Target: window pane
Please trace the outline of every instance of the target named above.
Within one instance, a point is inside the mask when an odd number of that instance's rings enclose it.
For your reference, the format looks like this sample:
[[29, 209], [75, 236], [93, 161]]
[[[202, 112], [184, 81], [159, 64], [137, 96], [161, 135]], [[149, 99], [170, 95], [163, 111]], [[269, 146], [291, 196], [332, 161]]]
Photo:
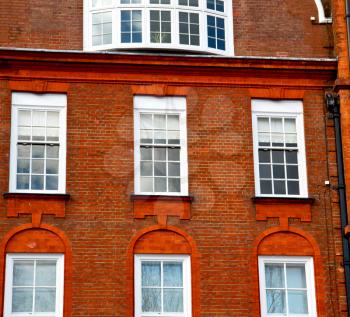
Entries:
[[179, 130], [179, 116], [177, 115], [168, 115], [167, 117], [168, 123], [167, 121], [168, 127], [168, 129], [171, 130]]
[[168, 163], [168, 175], [171, 176], [180, 176], [180, 164], [178, 163], [170, 163], [172, 162]]
[[19, 189], [29, 189], [29, 176], [23, 175], [17, 175], [17, 184], [16, 188]]
[[44, 160], [40, 160], [42, 159], [38, 160], [33, 160], [32, 163], [32, 173], [37, 174], [43, 174], [44, 172]]
[[32, 175], [31, 182], [31, 189], [36, 190], [42, 190], [44, 185], [43, 186], [44, 178], [43, 176]]
[[180, 263], [164, 262], [163, 266], [163, 270], [164, 278], [163, 283], [164, 287], [175, 286], [175, 287], [179, 287], [183, 286], [183, 278], [182, 263]]
[[32, 128], [32, 139], [36, 141], [44, 141], [45, 139], [45, 128]]
[[271, 131], [273, 132], [277, 132], [282, 133], [283, 131], [282, 118], [271, 118]]
[[308, 310], [307, 297], [306, 291], [288, 291], [288, 305], [289, 311], [290, 313], [299, 314], [308, 314]]
[[153, 176], [153, 162], [143, 161], [140, 166], [141, 166], [141, 176]]
[[28, 145], [18, 144], [17, 147], [17, 153], [18, 157], [23, 158], [30, 158], [30, 145]]
[[183, 290], [181, 289], [164, 289], [164, 311], [167, 312], [183, 312]]
[[301, 194], [299, 192], [299, 182], [297, 181], [289, 181], [287, 182], [288, 188], [288, 194], [293, 195], [297, 195]]
[[56, 303], [55, 302], [56, 296], [56, 292], [55, 288], [36, 288], [35, 295], [35, 312], [55, 312], [55, 307]]
[[142, 114], [140, 115], [141, 123], [141, 129], [152, 129], [153, 127], [152, 118], [152, 114]]
[[29, 173], [30, 167], [30, 160], [28, 160], [18, 159], [17, 162], [17, 173]]
[[153, 131], [147, 130], [141, 130], [141, 143], [150, 144], [153, 142]]
[[166, 144], [166, 135], [165, 131], [155, 131], [154, 134], [154, 143], [159, 144]]
[[287, 287], [290, 288], [306, 288], [306, 284], [305, 269], [304, 265], [299, 265], [287, 264], [286, 268], [287, 270]]
[[32, 261], [17, 261], [14, 263], [13, 272], [13, 285], [16, 286], [32, 286], [33, 284], [34, 272], [34, 262]]
[[298, 179], [299, 175], [298, 174], [298, 166], [296, 165], [287, 165], [287, 178], [290, 179]]
[[284, 279], [284, 269], [283, 264], [265, 264], [265, 278], [266, 288], [283, 288], [285, 284]]
[[141, 191], [144, 192], [152, 192], [153, 190], [153, 179], [148, 177], [141, 177]]
[[282, 179], [285, 178], [285, 174], [284, 165], [273, 165], [273, 177], [276, 178]]
[[257, 119], [258, 125], [258, 131], [261, 132], [270, 132], [269, 122], [269, 118], [259, 118]]
[[180, 161], [180, 149], [178, 148], [168, 148], [168, 160], [171, 161]]
[[285, 292], [282, 290], [267, 290], [266, 292], [267, 308], [267, 312], [270, 313], [284, 313], [286, 312], [285, 299]]
[[160, 289], [146, 288], [142, 288], [142, 312], [160, 312], [161, 310], [161, 291]]
[[272, 182], [270, 181], [265, 180], [261, 180], [260, 183], [260, 190], [262, 194], [272, 194]]
[[274, 150], [272, 152], [272, 162], [275, 163], [284, 163], [284, 151]]
[[283, 134], [281, 133], [273, 133], [272, 132], [271, 137], [272, 146], [283, 146], [284, 142], [283, 138]]
[[33, 145], [32, 148], [32, 158], [44, 158], [45, 149], [45, 145]]
[[166, 187], [167, 179], [165, 177], [159, 178], [161, 177], [157, 177], [153, 180], [155, 180], [155, 191], [158, 192], [166, 192], [167, 190], [167, 185]]
[[270, 161], [270, 151], [264, 150], [259, 150], [258, 155], [259, 153], [259, 162], [262, 163], [269, 163]]
[[59, 156], [59, 145], [48, 145], [47, 147], [46, 145], [47, 157], [48, 158], [58, 158]]
[[258, 141], [260, 146], [269, 146], [270, 144], [270, 134], [268, 133], [259, 133], [258, 136]]
[[33, 111], [32, 116], [32, 125], [35, 126], [44, 126], [46, 125], [45, 112], [43, 111]]
[[31, 126], [31, 112], [27, 110], [19, 110], [18, 113], [18, 125], [21, 126]]
[[284, 129], [285, 127], [285, 132], [288, 133], [295, 133], [296, 131], [296, 123], [295, 119], [290, 119], [286, 118], [284, 121], [285, 126]]
[[167, 175], [166, 170], [166, 162], [155, 162], [154, 165], [154, 175], [157, 176], [165, 176]]
[[47, 114], [47, 126], [54, 127], [59, 127], [59, 114], [58, 112], [48, 111]]
[[165, 161], [166, 159], [166, 148], [156, 147], [154, 149], [154, 154], [155, 160], [160, 161]]
[[30, 140], [31, 138], [31, 129], [29, 128], [25, 128], [21, 127], [19, 128], [18, 129], [18, 139], [21, 140]]
[[271, 178], [271, 166], [269, 165], [264, 164], [260, 164], [259, 166], [259, 170], [260, 178]]
[[140, 149], [141, 155], [141, 160], [152, 160], [152, 148], [141, 147]]
[[169, 184], [169, 192], [179, 192], [181, 191], [180, 186], [181, 186], [180, 183], [180, 179], [178, 178], [169, 178], [168, 182]]
[[277, 194], [286, 194], [285, 181], [274, 181], [274, 193]]
[[161, 277], [160, 279], [161, 271], [161, 266], [160, 262], [143, 262], [142, 265], [142, 286], [160, 286], [161, 284]]
[[58, 174], [58, 169], [59, 161], [57, 160], [47, 160], [46, 163], [46, 173], [49, 174]]
[[37, 261], [36, 268], [36, 286], [56, 286], [56, 261]]
[[49, 190], [57, 190], [58, 188], [58, 176], [46, 176], [46, 189]]
[[165, 129], [166, 127], [166, 116], [164, 115], [154, 115], [154, 128], [157, 129]]
[[33, 289], [31, 288], [13, 288], [12, 307], [12, 312], [16, 313], [19, 312], [32, 312], [33, 296]]
[[168, 144], [180, 144], [180, 132], [178, 131], [168, 131]]

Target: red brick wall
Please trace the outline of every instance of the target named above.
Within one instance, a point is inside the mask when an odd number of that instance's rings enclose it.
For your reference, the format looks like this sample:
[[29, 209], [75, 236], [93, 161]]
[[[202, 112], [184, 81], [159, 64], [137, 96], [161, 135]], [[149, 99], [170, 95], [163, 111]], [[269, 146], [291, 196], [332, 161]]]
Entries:
[[[43, 214], [43, 222], [57, 227], [65, 233], [72, 245], [72, 316], [130, 316], [129, 270], [128, 249], [133, 237], [141, 230], [156, 224], [156, 217], [133, 219], [133, 206], [130, 196], [133, 191], [133, 108], [132, 86], [128, 84], [85, 82], [83, 77], [78, 81], [71, 81], [68, 86], [67, 183], [67, 192], [71, 194], [71, 200], [66, 203], [66, 215], [64, 220]], [[197, 316], [256, 316], [256, 279], [249, 273], [257, 264], [252, 261], [255, 240], [262, 232], [279, 224], [277, 220], [256, 221], [254, 204], [251, 199], [254, 195], [251, 118], [249, 89], [230, 85], [216, 87], [209, 83], [188, 87], [187, 92], [188, 157], [189, 165], [189, 193], [195, 197], [191, 209], [191, 220], [180, 220], [176, 217], [169, 217], [168, 224], [187, 232], [196, 245], [200, 256], [198, 264], [199, 281], [195, 288], [200, 294], [199, 312]], [[324, 181], [333, 175], [332, 183], [336, 184], [334, 151], [327, 155], [327, 149], [335, 149], [331, 126], [327, 130], [324, 110], [323, 89], [299, 89], [304, 98], [306, 148], [309, 194], [316, 199], [311, 209], [312, 219], [311, 223], [304, 223], [295, 218], [289, 221], [293, 228], [305, 231], [315, 239], [319, 248], [323, 272], [317, 278], [322, 280], [324, 289], [322, 296], [325, 309], [319, 316], [340, 316], [339, 305], [344, 303], [343, 293], [340, 260], [341, 253], [338, 222], [339, 216], [337, 205], [331, 205], [331, 196], [336, 196], [334, 191], [324, 186]], [[10, 133], [10, 91], [4, 79], [0, 84], [0, 121], [2, 125], [0, 139], [0, 192], [8, 191], [8, 156]], [[30, 216], [7, 218], [5, 199], [0, 198], [0, 238], [17, 225], [31, 222]]]
[[[257, 0], [233, 0], [234, 37], [235, 55], [272, 56], [319, 57], [326, 57], [333, 56], [332, 28], [330, 24], [326, 25], [312, 24], [309, 17], [314, 16], [318, 22], [318, 13], [314, 0], [297, 1], [291, 0], [269, 0], [265, 1]], [[79, 50], [83, 49], [83, 0], [66, 0], [62, 1], [50, 0], [14, 0], [10, 2], [6, 1], [0, 1], [0, 47], [22, 47], [56, 49], [67, 50], [65, 49]]]

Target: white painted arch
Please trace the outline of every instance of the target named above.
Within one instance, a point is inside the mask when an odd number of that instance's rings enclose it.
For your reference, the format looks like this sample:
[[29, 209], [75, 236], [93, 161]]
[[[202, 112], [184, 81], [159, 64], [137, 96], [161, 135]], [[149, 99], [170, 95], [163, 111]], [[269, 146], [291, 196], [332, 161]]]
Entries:
[[332, 18], [326, 17], [325, 16], [324, 8], [322, 3], [321, 0], [314, 0], [317, 7], [318, 13], [319, 23], [330, 23], [332, 22]]

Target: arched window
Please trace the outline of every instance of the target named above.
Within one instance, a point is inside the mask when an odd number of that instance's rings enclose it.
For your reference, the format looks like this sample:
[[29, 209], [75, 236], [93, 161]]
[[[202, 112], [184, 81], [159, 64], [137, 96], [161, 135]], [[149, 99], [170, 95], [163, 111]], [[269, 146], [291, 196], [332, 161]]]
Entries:
[[85, 43], [84, 47], [88, 50], [133, 49], [178, 50], [226, 55], [233, 55], [232, 12], [232, 1], [218, 0], [85, 0]]

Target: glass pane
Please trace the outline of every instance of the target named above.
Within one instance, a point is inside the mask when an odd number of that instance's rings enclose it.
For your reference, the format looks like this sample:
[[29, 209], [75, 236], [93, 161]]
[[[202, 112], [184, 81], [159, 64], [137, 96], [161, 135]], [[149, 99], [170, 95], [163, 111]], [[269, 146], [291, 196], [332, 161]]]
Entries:
[[168, 181], [169, 187], [168, 191], [171, 192], [180, 192], [181, 190], [180, 179], [178, 178], [169, 178]]
[[21, 126], [31, 126], [31, 112], [26, 110], [19, 110], [18, 113], [18, 125]]
[[287, 178], [290, 179], [298, 179], [298, 166], [296, 165], [287, 165]]
[[289, 181], [287, 182], [288, 188], [288, 194], [293, 195], [299, 195], [299, 182], [297, 181]]
[[267, 151], [263, 150], [259, 150], [258, 155], [259, 153], [259, 162], [262, 163], [269, 163], [270, 161], [270, 151], [266, 150]]
[[56, 296], [56, 292], [55, 288], [36, 288], [35, 295], [35, 312], [55, 312], [55, 308], [56, 304], [55, 302]]
[[152, 176], [153, 174], [153, 162], [146, 161], [142, 161], [140, 166], [141, 168], [141, 176]]
[[272, 194], [272, 182], [270, 181], [265, 180], [261, 180], [260, 183], [260, 188], [261, 194]]
[[281, 179], [285, 178], [285, 174], [284, 165], [273, 165], [273, 177], [276, 178]]
[[283, 138], [283, 134], [281, 133], [273, 133], [272, 132], [271, 137], [272, 146], [283, 146], [284, 141]]
[[283, 264], [265, 264], [265, 278], [266, 288], [283, 288], [285, 284], [284, 279], [284, 269]]
[[161, 291], [160, 289], [144, 288], [142, 290], [142, 312], [160, 312], [161, 310]]
[[161, 276], [160, 278], [161, 272], [161, 266], [160, 262], [142, 262], [141, 270], [142, 278], [142, 286], [160, 286], [161, 284]]
[[271, 118], [271, 131], [273, 132], [277, 132], [282, 133], [283, 131], [282, 118]]
[[32, 128], [32, 140], [39, 141], [44, 141], [45, 139], [45, 128]]
[[152, 118], [152, 114], [142, 114], [140, 115], [141, 125], [141, 129], [152, 129], [153, 127]]
[[144, 177], [141, 177], [141, 191], [144, 192], [153, 192], [153, 179], [149, 177], [148, 178]]
[[32, 148], [32, 158], [44, 158], [45, 149], [45, 145], [33, 145]]
[[191, 41], [190, 45], [191, 44], [192, 45], [196, 45], [196, 46], [200, 45], [200, 43], [199, 36], [196, 36], [194, 35], [190, 37]]
[[192, 6], [196, 6], [197, 8], [198, 4], [198, 0], [189, 0], [189, 5]]
[[168, 123], [167, 121], [168, 125], [168, 130], [179, 130], [179, 116], [177, 115], [168, 115], [167, 117]]
[[284, 152], [286, 153], [286, 162], [288, 163], [297, 164], [298, 162], [297, 155], [297, 151], [288, 151]]
[[168, 144], [180, 144], [180, 132], [178, 131], [168, 131]]
[[154, 128], [157, 129], [166, 129], [166, 116], [164, 115], [154, 115]]
[[101, 45], [102, 43], [102, 37], [100, 36], [93, 36], [92, 40], [92, 44], [95, 46], [97, 45]]
[[259, 133], [258, 136], [258, 141], [260, 146], [266, 146], [270, 145], [270, 134], [268, 133]]
[[259, 164], [259, 172], [260, 178], [271, 178], [271, 166], [266, 164]]
[[180, 34], [180, 44], [189, 44], [189, 36], [187, 35]]
[[47, 158], [58, 158], [59, 156], [59, 145], [47, 145], [46, 148], [47, 154]]
[[30, 167], [30, 160], [28, 160], [18, 159], [17, 162], [17, 173], [29, 173]]
[[104, 24], [103, 25], [103, 32], [104, 34], [108, 34], [112, 33], [112, 23], [106, 23]]
[[13, 286], [31, 286], [33, 285], [34, 267], [34, 262], [32, 261], [16, 261], [14, 262], [13, 273]]
[[171, 161], [180, 161], [180, 149], [178, 148], [168, 148], [168, 160]]
[[30, 158], [30, 145], [26, 145], [18, 144], [17, 147], [17, 153], [18, 157], [23, 158]]
[[16, 188], [19, 189], [29, 189], [29, 176], [21, 175], [17, 175], [17, 183]]
[[153, 131], [147, 130], [141, 130], [141, 143], [149, 144], [153, 142]]
[[33, 111], [32, 116], [32, 125], [35, 126], [45, 126], [46, 124], [45, 116], [45, 112], [43, 111]]
[[270, 132], [269, 122], [269, 118], [258, 118], [258, 132]]
[[154, 143], [159, 144], [165, 144], [166, 142], [166, 135], [165, 131], [155, 131], [154, 134]]
[[44, 172], [44, 160], [33, 160], [32, 163], [32, 173], [37, 174], [43, 174]]
[[59, 162], [58, 160], [47, 160], [46, 163], [46, 173], [49, 174], [58, 174], [58, 170]]
[[31, 129], [29, 128], [18, 128], [18, 139], [21, 140], [30, 140], [31, 136]]
[[166, 163], [164, 162], [155, 162], [154, 165], [154, 175], [157, 176], [166, 176]]
[[165, 161], [166, 159], [166, 148], [161, 148], [159, 147], [157, 148], [158, 147], [154, 148], [154, 154], [155, 160], [160, 161]]
[[47, 141], [58, 141], [59, 139], [59, 129], [57, 128], [47, 128]]
[[172, 162], [168, 163], [168, 175], [171, 176], [180, 176], [180, 164], [178, 163], [170, 163]]
[[164, 294], [163, 292], [164, 300], [164, 311], [167, 312], [183, 312], [183, 290], [181, 289], [164, 289]]
[[142, 147], [140, 149], [141, 156], [141, 160], [152, 160], [152, 148], [148, 148]]
[[286, 194], [285, 181], [274, 181], [274, 193], [277, 194], [282, 194], [280, 195]]
[[285, 297], [285, 292], [282, 290], [266, 290], [267, 310], [268, 313], [284, 313], [286, 312]]
[[42, 190], [43, 188], [44, 177], [42, 176], [32, 175], [31, 182], [31, 189], [36, 190]]
[[296, 147], [297, 145], [297, 135], [295, 134], [286, 134], [285, 136], [285, 140], [286, 146], [291, 147]]
[[287, 287], [290, 288], [306, 288], [305, 268], [304, 265], [299, 265], [287, 264], [286, 268], [287, 270]]
[[158, 192], [166, 192], [167, 190], [166, 183], [166, 179], [165, 177], [161, 178], [160, 177], [156, 177], [155, 180], [155, 191]]
[[284, 126], [285, 130], [285, 133], [295, 133], [296, 131], [296, 123], [295, 119], [290, 119], [286, 118], [284, 121], [285, 127]]
[[[171, 34], [169, 33], [163, 33], [161, 37], [162, 41], [160, 42], [165, 43], [171, 43]], [[170, 23], [168, 24], [169, 26], [170, 29]], [[162, 26], [163, 28], [163, 23]]]
[[58, 176], [46, 176], [46, 189], [49, 190], [57, 190], [58, 188]]
[[275, 163], [284, 163], [284, 151], [273, 150], [272, 153], [272, 162]]
[[59, 125], [59, 114], [58, 112], [48, 111], [47, 114], [47, 126], [54, 127], [58, 127]]
[[299, 314], [308, 314], [308, 309], [307, 296], [306, 291], [288, 291], [288, 305], [289, 311], [290, 313]]
[[163, 271], [164, 277], [163, 283], [164, 287], [174, 286], [177, 287], [181, 287], [183, 284], [183, 272], [182, 263], [180, 263], [164, 262], [163, 267]]
[[32, 311], [33, 297], [33, 289], [31, 288], [14, 288], [13, 290], [12, 303], [12, 312], [16, 313], [17, 312], [26, 312], [31, 313]]

